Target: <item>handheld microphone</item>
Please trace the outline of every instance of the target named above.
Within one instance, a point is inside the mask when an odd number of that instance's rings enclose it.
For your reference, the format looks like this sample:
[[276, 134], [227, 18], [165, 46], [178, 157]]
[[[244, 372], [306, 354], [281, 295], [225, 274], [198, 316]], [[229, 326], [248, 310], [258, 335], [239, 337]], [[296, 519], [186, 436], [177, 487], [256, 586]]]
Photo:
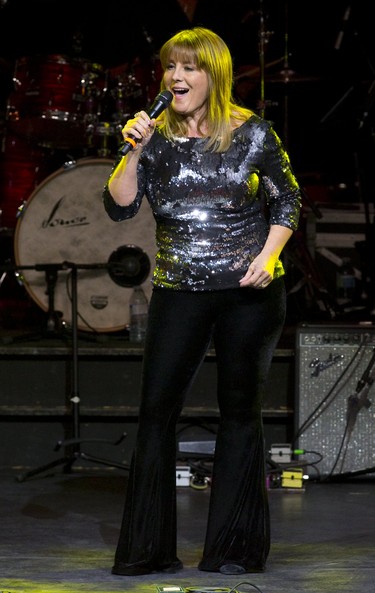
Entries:
[[[147, 115], [152, 119], [156, 118], [168, 107], [171, 102], [173, 98], [173, 94], [170, 91], [166, 90], [158, 94], [151, 106], [147, 112]], [[133, 149], [140, 139], [136, 138], [132, 135], [130, 135], [126, 138], [125, 138], [123, 146], [120, 148], [119, 153], [120, 155], [125, 156], [129, 151]]]

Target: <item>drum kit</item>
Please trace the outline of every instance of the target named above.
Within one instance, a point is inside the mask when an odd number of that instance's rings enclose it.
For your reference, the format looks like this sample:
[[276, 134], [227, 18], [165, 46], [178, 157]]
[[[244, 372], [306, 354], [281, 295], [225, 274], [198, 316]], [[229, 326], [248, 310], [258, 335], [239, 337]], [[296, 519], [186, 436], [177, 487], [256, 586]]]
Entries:
[[[64, 267], [63, 262], [78, 262], [77, 302], [78, 326], [82, 331], [99, 332], [117, 331], [127, 327], [130, 294], [134, 283], [143, 283], [146, 294], [150, 297], [151, 285], [149, 280], [151, 265], [156, 255], [154, 219], [146, 199], [135, 220], [113, 223], [105, 213], [102, 202], [102, 192], [113, 165], [116, 153], [122, 140], [121, 130], [127, 118], [138, 109], [146, 107], [160, 88], [155, 65], [129, 64], [106, 70], [99, 64], [80, 60], [74, 61], [61, 54], [20, 58], [15, 65], [13, 88], [7, 103], [5, 130], [0, 161], [0, 208], [2, 212], [1, 227], [12, 233], [16, 275], [28, 294], [43, 311], [50, 315], [52, 307], [67, 323], [71, 323], [71, 295], [69, 291], [70, 265]], [[46, 282], [54, 265], [59, 272], [54, 279], [52, 297]], [[50, 164], [58, 155], [62, 158], [61, 164], [51, 171]]]
[[[19, 282], [34, 302], [50, 316], [56, 309], [66, 323], [71, 323], [71, 294], [69, 289], [70, 267], [61, 265], [67, 262], [79, 264], [77, 306], [79, 328], [84, 331], [105, 332], [117, 331], [127, 327], [132, 281], [126, 274], [132, 268], [135, 282], [141, 278], [146, 295], [150, 297], [152, 266], [156, 253], [154, 219], [146, 199], [135, 220], [113, 223], [105, 213], [102, 202], [102, 191], [109, 174], [122, 139], [121, 130], [128, 117], [138, 110], [149, 106], [159, 91], [161, 74], [159, 61], [156, 56], [149, 57], [146, 64], [138, 57], [133, 62], [106, 69], [100, 64], [59, 54], [19, 58], [15, 63], [12, 88], [7, 102], [5, 127], [0, 158], [0, 191], [1, 227], [12, 234], [14, 258]], [[260, 32], [260, 66], [244, 66], [234, 79], [237, 97], [247, 104], [259, 74], [262, 90], [266, 81], [282, 87], [286, 104], [287, 88], [300, 80], [289, 67], [287, 49], [281, 58], [265, 64], [265, 46], [268, 33], [263, 28]], [[270, 104], [261, 92], [259, 108], [262, 116]], [[288, 123], [285, 105], [284, 129], [286, 142]], [[278, 75], [269, 73], [273, 67], [283, 65]], [[57, 277], [50, 272], [56, 264]], [[0, 278], [0, 299], [3, 278], [4, 274]]]

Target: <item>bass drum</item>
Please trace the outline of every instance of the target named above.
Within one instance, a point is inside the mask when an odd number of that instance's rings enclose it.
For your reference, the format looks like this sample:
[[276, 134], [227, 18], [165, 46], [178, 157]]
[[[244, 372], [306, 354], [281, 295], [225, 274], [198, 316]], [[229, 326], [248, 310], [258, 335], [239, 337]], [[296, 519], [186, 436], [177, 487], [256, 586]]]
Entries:
[[[151, 295], [151, 277], [156, 254], [155, 223], [149, 203], [144, 199], [140, 210], [134, 218], [120, 222], [113, 222], [105, 211], [102, 199], [103, 188], [113, 166], [113, 161], [109, 159], [88, 159], [84, 158], [58, 170], [43, 181], [28, 198], [17, 222], [14, 239], [14, 251], [16, 263], [20, 270], [26, 290], [37, 304], [45, 311], [61, 312], [62, 321], [72, 324], [71, 289], [71, 274], [73, 267], [77, 270], [77, 327], [83, 331], [112, 332], [124, 329], [129, 325], [129, 304], [132, 288], [111, 266], [111, 262], [122, 262], [116, 255], [130, 252], [142, 255], [141, 261], [146, 261], [145, 272], [136, 283], [141, 284], [148, 299]], [[57, 269], [57, 277], [53, 292], [53, 307], [51, 307], [51, 289], [47, 290], [48, 273]]]

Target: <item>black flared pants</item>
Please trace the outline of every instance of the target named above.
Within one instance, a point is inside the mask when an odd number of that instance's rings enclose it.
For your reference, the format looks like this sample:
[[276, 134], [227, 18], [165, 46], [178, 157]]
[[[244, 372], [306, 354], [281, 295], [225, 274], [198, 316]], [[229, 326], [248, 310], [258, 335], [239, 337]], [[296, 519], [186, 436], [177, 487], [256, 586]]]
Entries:
[[266, 382], [273, 354], [284, 324], [286, 303], [284, 279], [275, 279], [266, 289], [241, 288], [209, 292], [195, 292], [154, 289], [150, 303], [148, 329], [143, 362], [142, 388], [137, 441], [131, 464], [123, 518], [115, 559], [115, 566], [162, 568], [177, 562], [176, 500], [176, 424], [184, 404], [185, 397], [213, 339], [216, 352], [218, 385], [217, 397], [220, 415], [215, 448], [208, 520], [202, 559], [199, 565], [200, 570], [217, 571], [223, 564], [236, 563], [247, 569], [263, 569], [269, 552], [270, 540], [269, 510], [265, 480], [265, 458], [261, 406]]

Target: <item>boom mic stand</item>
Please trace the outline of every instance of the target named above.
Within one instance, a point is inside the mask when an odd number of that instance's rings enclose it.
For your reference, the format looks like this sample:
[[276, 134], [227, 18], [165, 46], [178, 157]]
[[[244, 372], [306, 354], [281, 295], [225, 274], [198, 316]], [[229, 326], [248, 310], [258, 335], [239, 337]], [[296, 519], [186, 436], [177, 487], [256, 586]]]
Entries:
[[331, 471], [330, 480], [341, 479], [371, 473], [375, 473], [375, 466], [360, 470], [348, 472], [341, 472], [338, 474], [332, 474], [339, 461], [342, 450], [343, 452], [341, 466], [343, 466], [348, 445], [350, 441], [359, 412], [362, 408], [369, 409], [373, 402], [368, 398], [368, 394], [375, 380], [375, 348], [373, 348], [373, 352], [370, 360], [362, 376], [357, 383], [355, 393], [350, 395], [347, 400], [346, 426], [344, 436], [336, 462]]
[[54, 299], [55, 301], [55, 290], [58, 274], [58, 270], [63, 270], [63, 264], [47, 264], [25, 265], [21, 266], [11, 263], [0, 264], [0, 269], [3, 273], [0, 283], [0, 288], [2, 281], [9, 272], [13, 272], [17, 278], [18, 270], [29, 270], [44, 271], [46, 284], [46, 293], [48, 300], [48, 308], [46, 314], [45, 325], [41, 332], [34, 333], [16, 337], [11, 339], [18, 341], [32, 339], [38, 339], [42, 337], [53, 337], [57, 336], [62, 337], [62, 313], [55, 310]]
[[77, 312], [77, 273], [78, 269], [94, 269], [108, 267], [107, 264], [77, 264], [70, 262], [64, 262], [61, 264], [52, 264], [33, 266], [39, 270], [43, 270], [47, 267], [49, 272], [61, 270], [71, 270], [71, 302], [72, 324], [72, 367], [71, 390], [70, 400], [72, 408], [72, 419], [73, 437], [65, 440], [58, 441], [55, 447], [56, 452], [64, 447], [71, 447], [71, 453], [63, 456], [51, 462], [26, 472], [22, 473], [17, 476], [17, 481], [22, 482], [31, 477], [63, 464], [65, 473], [69, 473], [72, 469], [73, 464], [80, 459], [122, 469], [129, 470], [128, 466], [124, 464], [94, 456], [86, 453], [81, 450], [81, 443], [86, 442], [90, 442], [109, 443], [115, 445], [120, 444], [126, 436], [124, 432], [117, 441], [111, 442], [105, 439], [82, 439], [80, 435], [80, 407], [78, 367], [78, 335]]

